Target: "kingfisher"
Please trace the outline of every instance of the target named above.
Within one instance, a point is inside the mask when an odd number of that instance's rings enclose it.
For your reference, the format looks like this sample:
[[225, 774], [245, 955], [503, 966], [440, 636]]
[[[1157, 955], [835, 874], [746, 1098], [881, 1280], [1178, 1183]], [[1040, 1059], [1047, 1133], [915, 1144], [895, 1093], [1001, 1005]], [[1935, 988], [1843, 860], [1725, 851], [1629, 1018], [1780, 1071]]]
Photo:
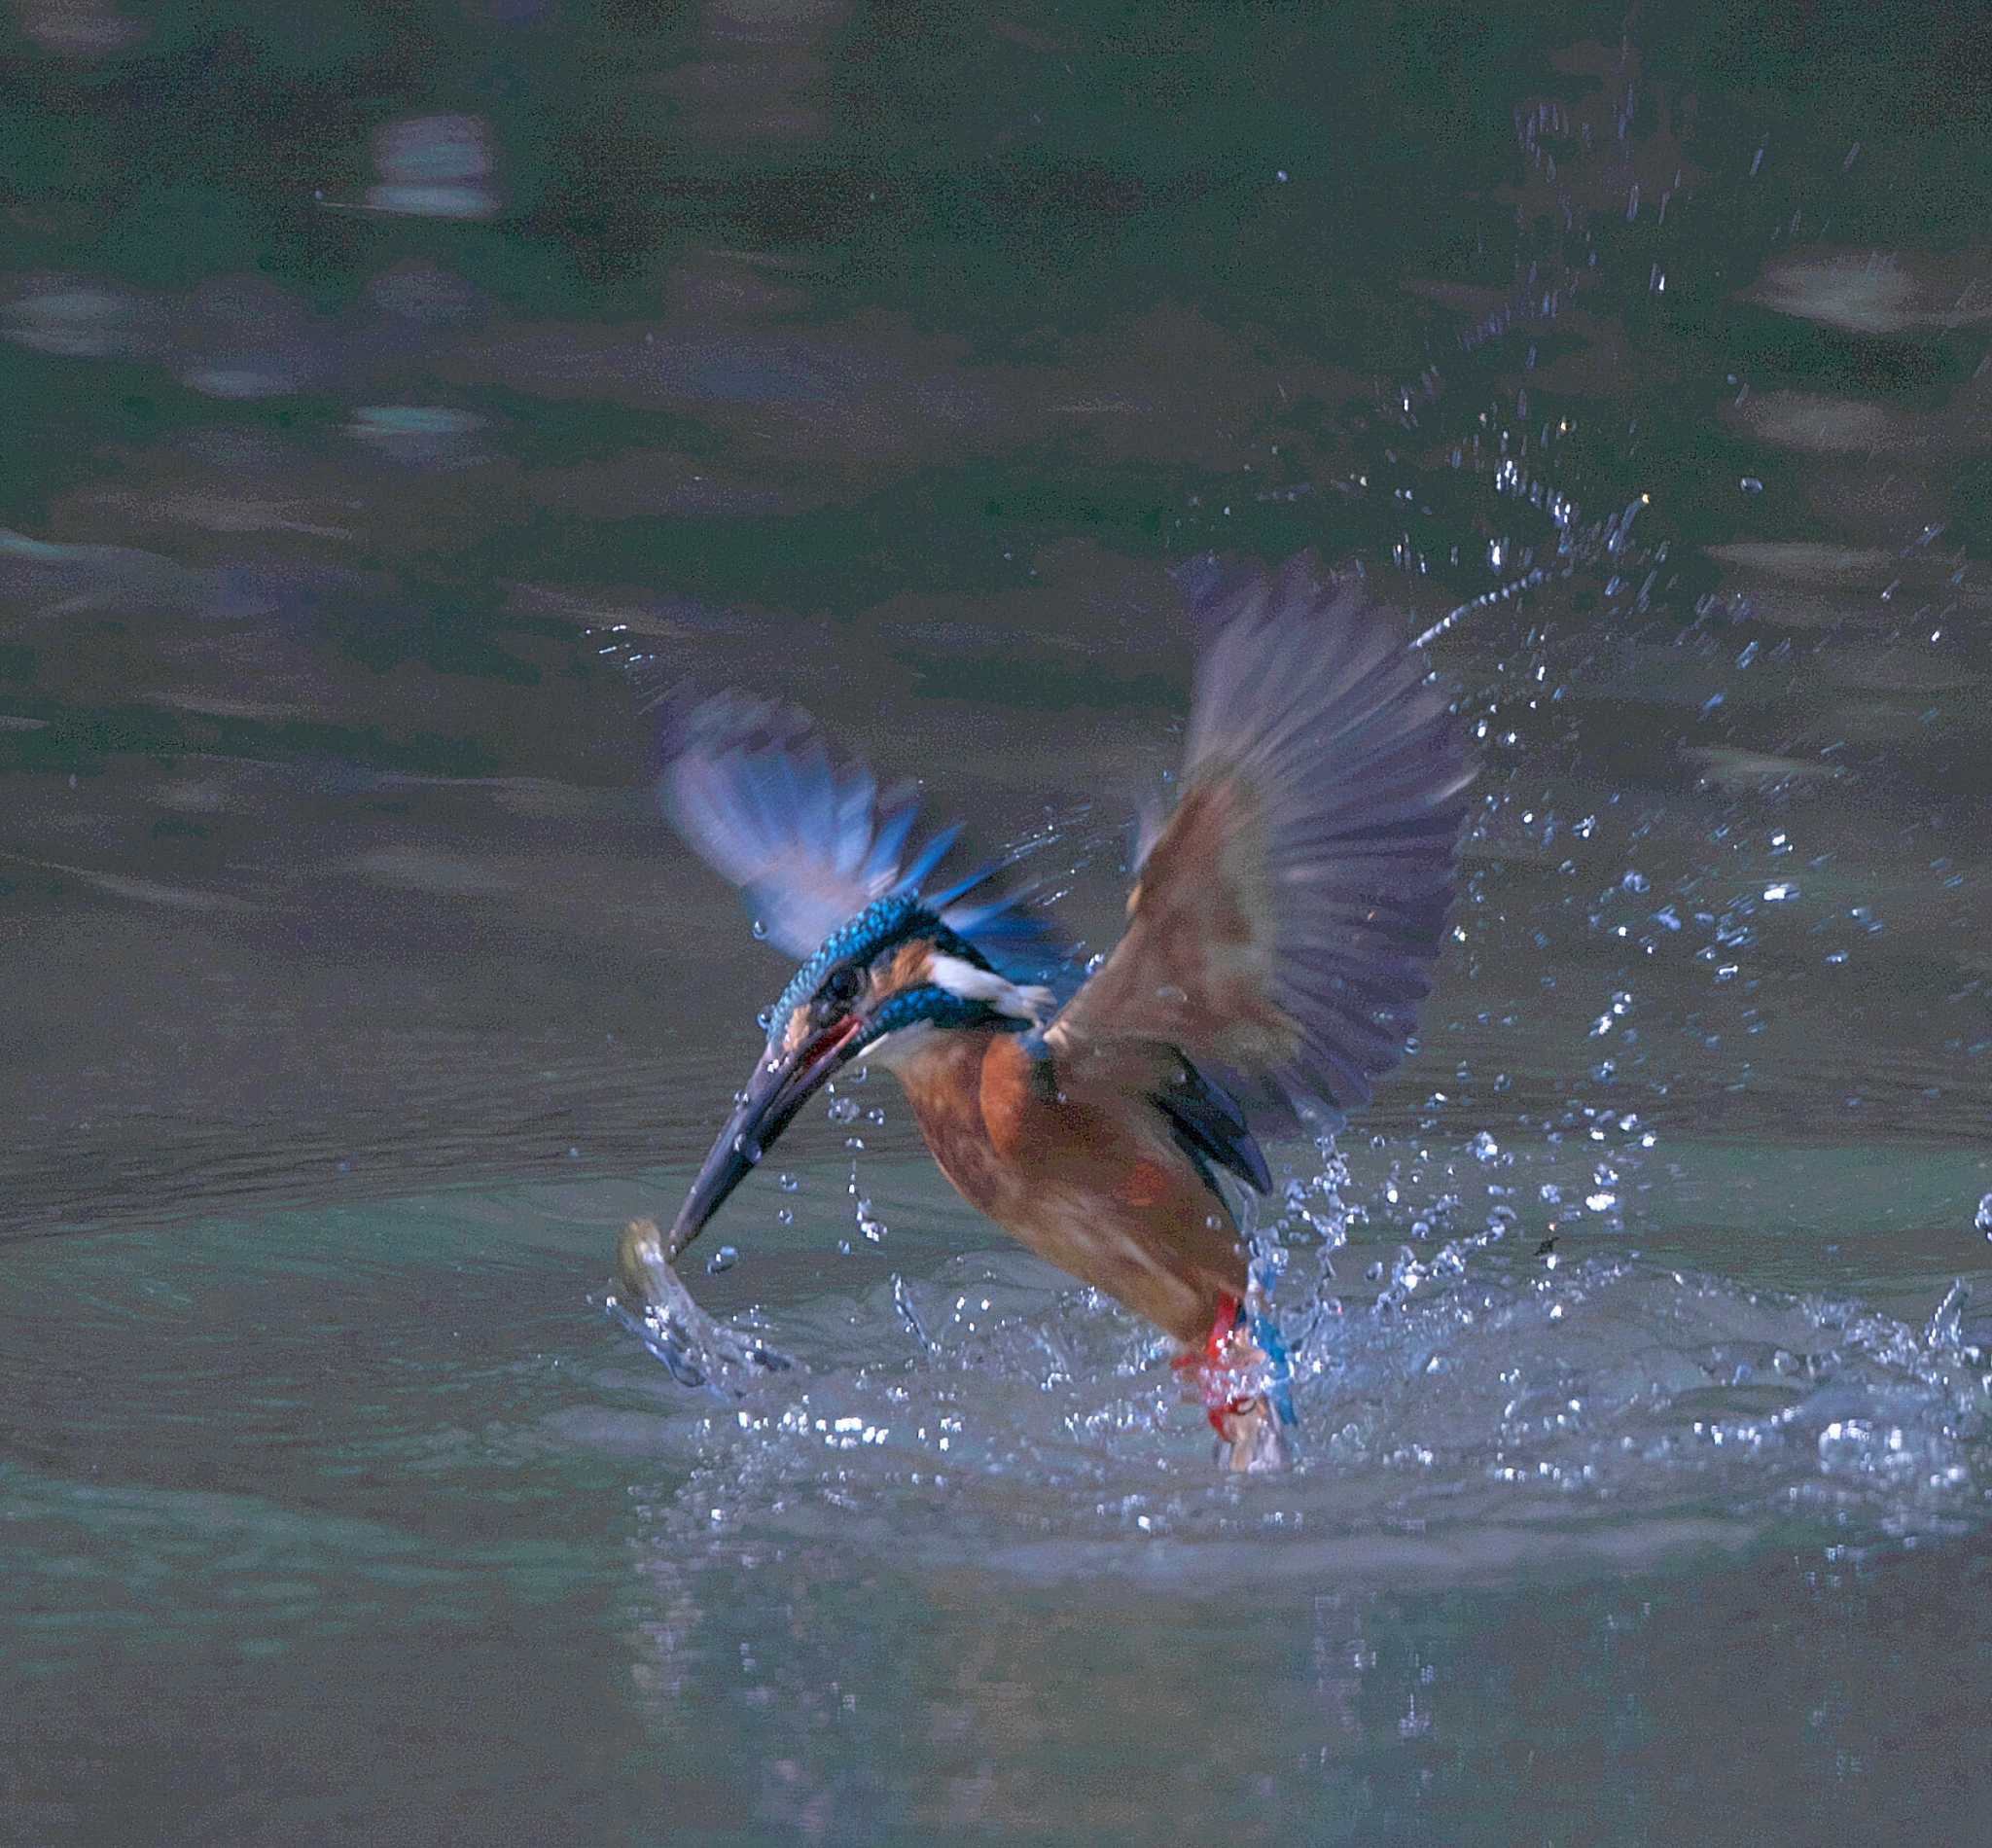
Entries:
[[1271, 570], [1205, 571], [1185, 758], [1171, 809], [1142, 817], [1122, 936], [1085, 973], [1037, 908], [992, 888], [998, 867], [950, 880], [941, 871], [960, 830], [947, 827], [914, 847], [917, 802], [835, 748], [805, 714], [732, 693], [679, 704], [666, 723], [661, 805], [687, 841], [740, 891], [764, 937], [801, 964], [765, 1018], [766, 1045], [691, 1186], [667, 1238], [643, 1220], [625, 1231], [619, 1275], [631, 1299], [658, 1313], [690, 1302], [671, 1266], [815, 1093], [857, 1059], [893, 1071], [933, 1157], [965, 1199], [1051, 1264], [1114, 1298], [1169, 1335], [1232, 1470], [1279, 1468], [1293, 1417], [1287, 1358], [1230, 1189], [1271, 1190], [1261, 1137], [1335, 1130], [1403, 1055], [1445, 932], [1475, 756], [1399, 612], [1375, 595], [1359, 570], [1328, 571], [1311, 551]]

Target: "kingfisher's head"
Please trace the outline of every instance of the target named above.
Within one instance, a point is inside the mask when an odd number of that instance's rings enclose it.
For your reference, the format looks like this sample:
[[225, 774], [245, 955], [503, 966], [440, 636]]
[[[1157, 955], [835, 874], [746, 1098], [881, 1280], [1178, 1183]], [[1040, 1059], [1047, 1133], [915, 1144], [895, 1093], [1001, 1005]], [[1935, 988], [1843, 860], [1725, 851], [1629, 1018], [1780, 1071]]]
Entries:
[[672, 1229], [667, 1252], [674, 1259], [697, 1234], [810, 1099], [841, 1068], [862, 1057], [896, 1066], [937, 1033], [967, 1030], [1028, 1031], [1046, 1024], [1055, 1008], [1049, 988], [1017, 985], [1000, 972], [977, 946], [910, 893], [880, 898], [833, 933], [805, 962], [763, 1019], [767, 1031], [766, 1047], [694, 1180]]

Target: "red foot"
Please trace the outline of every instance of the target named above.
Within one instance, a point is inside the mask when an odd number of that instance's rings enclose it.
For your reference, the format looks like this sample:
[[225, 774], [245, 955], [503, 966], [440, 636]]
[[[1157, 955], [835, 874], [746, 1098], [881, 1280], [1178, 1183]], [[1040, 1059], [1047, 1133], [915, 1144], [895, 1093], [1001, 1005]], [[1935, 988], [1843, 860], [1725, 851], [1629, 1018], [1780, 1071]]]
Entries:
[[1202, 1353], [1187, 1352], [1172, 1359], [1170, 1365], [1178, 1372], [1194, 1368], [1205, 1373], [1200, 1388], [1211, 1426], [1220, 1438], [1230, 1440], [1232, 1436], [1228, 1420], [1247, 1411], [1255, 1401], [1249, 1396], [1234, 1397], [1223, 1392], [1217, 1383], [1227, 1364], [1227, 1353], [1234, 1332], [1243, 1320], [1242, 1302], [1227, 1294], [1220, 1297], [1218, 1310]]

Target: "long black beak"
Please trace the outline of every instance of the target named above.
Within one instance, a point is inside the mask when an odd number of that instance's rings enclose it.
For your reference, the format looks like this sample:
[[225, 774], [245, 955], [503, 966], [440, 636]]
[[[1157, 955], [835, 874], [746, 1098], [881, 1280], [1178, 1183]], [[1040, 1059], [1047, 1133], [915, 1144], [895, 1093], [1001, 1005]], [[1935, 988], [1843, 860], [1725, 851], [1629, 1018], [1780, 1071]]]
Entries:
[[717, 1137], [690, 1190], [669, 1235], [664, 1257], [671, 1262], [690, 1245], [809, 1099], [851, 1055], [864, 1021], [852, 1014], [808, 1040], [792, 1053], [770, 1050], [763, 1056], [738, 1104]]

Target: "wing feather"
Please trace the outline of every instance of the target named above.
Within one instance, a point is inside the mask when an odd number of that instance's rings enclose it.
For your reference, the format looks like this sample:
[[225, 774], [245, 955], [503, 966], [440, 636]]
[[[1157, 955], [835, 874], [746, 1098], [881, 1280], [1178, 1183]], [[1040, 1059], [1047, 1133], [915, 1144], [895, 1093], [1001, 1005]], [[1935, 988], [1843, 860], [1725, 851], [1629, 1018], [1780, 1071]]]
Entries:
[[[683, 697], [665, 708], [659, 801], [681, 835], [721, 874], [735, 884], [768, 941], [800, 961], [808, 958], [832, 934], [881, 897], [919, 891], [955, 846], [960, 830], [950, 825], [911, 848], [919, 805], [908, 787], [884, 792], [862, 761], [840, 761], [823, 732], [804, 713], [733, 693], [722, 693], [697, 701]], [[1066, 952], [1038, 913], [1018, 908], [1018, 896], [995, 897], [979, 891], [1000, 867], [985, 867], [928, 900], [940, 917], [1014, 981], [1049, 981], [1057, 992], [1070, 992]]]
[[1326, 575], [1310, 553], [1274, 572], [1226, 580], [1211, 574], [1180, 800], [1165, 824], [1144, 827], [1126, 935], [1051, 1026], [1047, 1039], [1068, 1054], [1127, 1037], [1167, 1043], [1218, 1075], [1263, 1128], [1283, 1127], [1367, 1103], [1374, 1080], [1398, 1061], [1429, 985], [1456, 881], [1456, 849], [1476, 764], [1459, 727], [1405, 640], [1403, 617], [1375, 600], [1359, 575]]

